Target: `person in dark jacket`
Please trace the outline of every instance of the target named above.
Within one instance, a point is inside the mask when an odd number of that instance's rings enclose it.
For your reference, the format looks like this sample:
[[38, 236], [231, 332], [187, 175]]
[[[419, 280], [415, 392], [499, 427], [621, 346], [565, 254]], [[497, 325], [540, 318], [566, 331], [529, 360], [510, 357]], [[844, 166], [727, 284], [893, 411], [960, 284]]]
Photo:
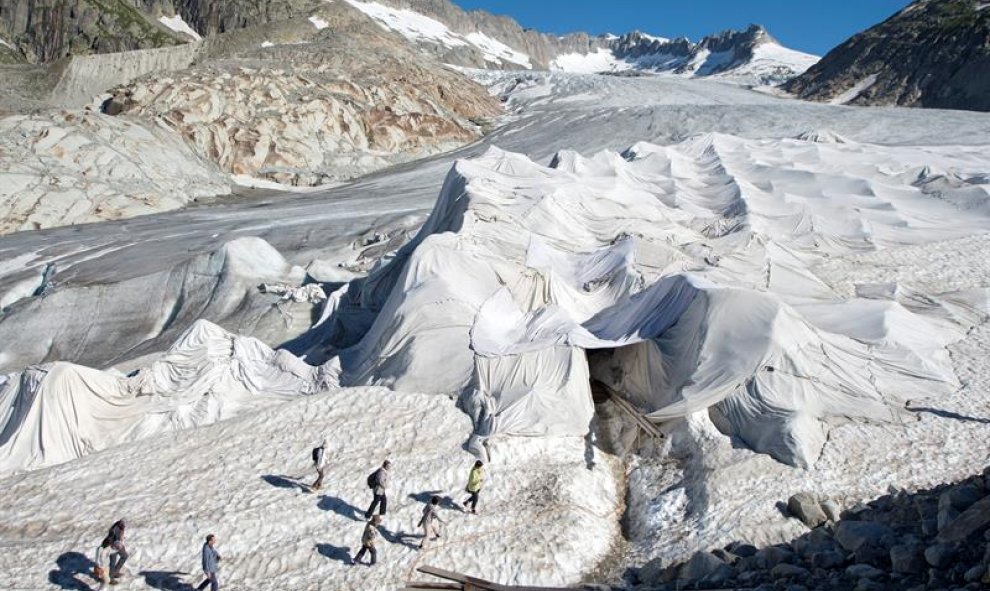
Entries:
[[216, 540], [216, 536], [211, 534], [206, 537], [205, 543], [202, 548], [202, 568], [206, 579], [197, 587], [197, 591], [203, 591], [209, 584], [211, 591], [215, 591], [219, 590], [218, 573], [219, 561], [221, 560], [221, 556], [215, 548]]
[[365, 514], [365, 518], [370, 518], [380, 503], [380, 515], [385, 515], [387, 511], [387, 499], [386, 490], [388, 482], [390, 464], [389, 460], [385, 460], [380, 468], [372, 475], [373, 483], [373, 499], [371, 504]]
[[326, 451], [329, 445], [328, 439], [325, 438], [319, 447], [313, 449], [313, 457], [314, 467], [317, 473], [317, 478], [311, 487], [312, 491], [317, 491], [321, 489], [327, 468], [328, 461], [328, 455]]
[[377, 529], [381, 522], [381, 515], [375, 515], [367, 523], [362, 535], [362, 547], [354, 559], [354, 563], [359, 563], [366, 552], [370, 554], [370, 559], [369, 566], [376, 564], [377, 560], [377, 553], [375, 545], [379, 533]]
[[424, 508], [421, 519], [417, 525], [423, 529], [423, 537], [419, 545], [420, 549], [424, 548], [424, 544], [432, 532], [434, 539], [439, 539], [441, 535], [440, 525], [447, 524], [439, 516], [439, 508], [441, 500], [439, 496], [432, 496], [431, 500]]
[[125, 528], [125, 521], [122, 519], [114, 523], [110, 529], [107, 538], [113, 551], [110, 557], [110, 577], [112, 580], [120, 578], [123, 567], [127, 560], [129, 555], [124, 544]]

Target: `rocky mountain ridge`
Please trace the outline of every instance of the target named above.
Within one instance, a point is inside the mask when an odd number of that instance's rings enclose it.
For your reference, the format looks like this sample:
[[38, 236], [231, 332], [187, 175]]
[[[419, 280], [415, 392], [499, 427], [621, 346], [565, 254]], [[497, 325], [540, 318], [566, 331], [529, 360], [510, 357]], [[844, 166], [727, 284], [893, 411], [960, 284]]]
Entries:
[[854, 105], [893, 105], [990, 111], [990, 4], [984, 0], [918, 0], [880, 24], [852, 37], [828, 53], [819, 63], [785, 85], [785, 89], [801, 98]]

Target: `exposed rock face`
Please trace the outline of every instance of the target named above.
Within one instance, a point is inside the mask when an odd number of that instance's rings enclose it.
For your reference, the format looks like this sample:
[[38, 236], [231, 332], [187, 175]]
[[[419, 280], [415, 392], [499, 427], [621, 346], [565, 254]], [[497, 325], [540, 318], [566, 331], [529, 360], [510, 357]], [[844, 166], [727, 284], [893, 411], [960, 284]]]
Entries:
[[170, 8], [169, 0], [38, 0], [28, 2], [13, 0], [0, 0], [0, 34], [31, 62], [47, 62], [71, 55], [109, 52], [174, 45], [185, 41], [152, 19], [150, 14], [164, 6]]
[[158, 117], [189, 140], [203, 157], [213, 160], [229, 173], [262, 177], [293, 185], [312, 185], [351, 178], [402, 161], [455, 147], [480, 136], [480, 127], [469, 120], [496, 115], [497, 107], [484, 90], [454, 79], [454, 73], [413, 68], [386, 58], [374, 66], [366, 63], [364, 71], [376, 80], [343, 79], [339, 64], [325, 63], [283, 70], [267, 67], [230, 70], [215, 66], [197, 68], [170, 76], [139, 81], [118, 92], [127, 96], [125, 109], [131, 114]]
[[230, 193], [229, 183], [216, 167], [199, 157], [176, 135], [161, 125], [143, 126], [133, 121], [89, 113], [64, 113], [8, 117], [0, 120], [0, 233], [119, 218], [179, 208], [199, 197]]
[[893, 105], [990, 111], [990, 10], [985, 0], [919, 0], [882, 23], [854, 36], [834, 49], [803, 75], [786, 84], [785, 89], [802, 98], [858, 105]]
[[[184, 136], [202, 156], [217, 163], [229, 173], [262, 177], [290, 185], [311, 185], [352, 178], [392, 164], [456, 147], [481, 136], [482, 122], [501, 113], [499, 105], [483, 87], [411, 50], [351, 9], [329, 6], [318, 16], [326, 28], [319, 30], [303, 18], [306, 37], [274, 47], [262, 47], [257, 34], [248, 31], [224, 36], [205, 51], [233, 53], [233, 57], [206, 59], [201, 65], [168, 75], [150, 76], [113, 91], [123, 100], [125, 112], [161, 120]], [[273, 36], [281, 33], [270, 29], [265, 32]], [[286, 36], [295, 29], [287, 24]]]

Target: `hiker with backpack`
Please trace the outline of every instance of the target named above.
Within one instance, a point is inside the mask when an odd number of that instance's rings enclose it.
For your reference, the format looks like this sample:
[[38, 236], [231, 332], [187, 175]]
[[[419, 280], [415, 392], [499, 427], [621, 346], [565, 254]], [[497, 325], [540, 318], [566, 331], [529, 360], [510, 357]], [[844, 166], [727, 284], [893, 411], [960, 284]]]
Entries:
[[368, 476], [367, 483], [373, 492], [373, 499], [371, 504], [365, 514], [365, 518], [370, 518], [380, 503], [380, 515], [385, 515], [387, 511], [387, 503], [386, 488], [388, 484], [388, 480], [390, 464], [390, 460], [385, 460], [379, 469]]
[[312, 458], [315, 469], [317, 473], [317, 479], [311, 486], [312, 491], [317, 491], [321, 489], [325, 475], [328, 466], [326, 450], [328, 446], [328, 439], [324, 438], [320, 446], [312, 449]]
[[112, 584], [117, 579], [121, 577], [123, 567], [127, 560], [129, 555], [123, 542], [125, 533], [125, 521], [122, 519], [114, 523], [110, 529], [106, 540], [109, 544], [112, 550], [109, 562], [110, 569], [109, 575]]
[[465, 500], [464, 505], [466, 508], [469, 504], [471, 508], [471, 513], [476, 513], [476, 511], [480, 491], [482, 487], [484, 479], [483, 461], [479, 460], [475, 463], [469, 474], [468, 482], [466, 486], [466, 491], [470, 496]]
[[218, 564], [222, 557], [215, 548], [216, 540], [216, 536], [210, 533], [206, 538], [202, 548], [202, 569], [206, 578], [197, 588], [197, 591], [203, 591], [209, 585], [211, 591], [218, 591], [219, 587], [218, 576]]
[[105, 537], [97, 549], [95, 557], [95, 565], [93, 571], [93, 576], [101, 583], [97, 591], [103, 591], [110, 582], [109, 569], [109, 561], [111, 550], [111, 543], [109, 537]]
[[427, 539], [432, 531], [435, 539], [439, 539], [441, 535], [439, 524], [447, 525], [439, 516], [438, 511], [439, 511], [440, 497], [434, 495], [424, 508], [423, 513], [418, 525], [423, 528], [423, 537], [418, 547], [422, 549]]
[[370, 558], [369, 567], [377, 563], [377, 551], [375, 546], [379, 533], [377, 528], [381, 523], [381, 515], [375, 515], [371, 517], [366, 525], [362, 535], [362, 547], [354, 559], [354, 564], [359, 564], [366, 552], [370, 554]]

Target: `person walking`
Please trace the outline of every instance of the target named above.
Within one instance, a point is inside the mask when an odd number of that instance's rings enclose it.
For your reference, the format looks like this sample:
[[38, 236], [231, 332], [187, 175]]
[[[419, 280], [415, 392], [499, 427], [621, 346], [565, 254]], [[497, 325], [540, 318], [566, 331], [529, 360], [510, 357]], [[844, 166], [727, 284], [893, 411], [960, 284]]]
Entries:
[[439, 496], [433, 496], [424, 508], [422, 516], [418, 525], [423, 528], [423, 537], [418, 547], [422, 549], [427, 539], [432, 532], [434, 539], [439, 539], [441, 536], [439, 525], [447, 523], [439, 517], [439, 505], [441, 500]]
[[373, 515], [366, 525], [362, 535], [362, 545], [361, 549], [355, 557], [354, 563], [359, 564], [366, 552], [370, 554], [370, 559], [369, 566], [376, 564], [377, 560], [376, 542], [379, 533], [377, 529], [381, 522], [381, 515]]
[[373, 499], [371, 504], [365, 514], [365, 518], [370, 518], [380, 504], [380, 515], [385, 515], [387, 511], [387, 499], [386, 490], [388, 483], [390, 464], [390, 460], [385, 460], [380, 468], [370, 475], [367, 482], [369, 486], [373, 491]]
[[95, 565], [93, 573], [94, 577], [101, 583], [97, 591], [104, 591], [110, 582], [109, 567], [109, 562], [111, 551], [111, 543], [109, 537], [105, 537], [97, 549], [95, 557]]
[[313, 449], [312, 456], [314, 467], [317, 473], [317, 478], [310, 488], [314, 491], [321, 490], [327, 467], [328, 454], [326, 452], [329, 445], [327, 437], [325, 437], [320, 446]]
[[466, 508], [469, 504], [471, 508], [471, 513], [477, 514], [477, 505], [480, 493], [484, 480], [484, 463], [479, 459], [474, 465], [470, 472], [466, 489], [470, 496], [465, 500], [464, 505]]
[[197, 587], [197, 591], [203, 591], [209, 585], [211, 591], [218, 591], [219, 587], [218, 576], [218, 569], [221, 556], [215, 548], [216, 542], [216, 536], [210, 533], [206, 538], [202, 548], [202, 568], [206, 579]]
[[125, 528], [125, 523], [122, 518], [112, 525], [107, 536], [112, 551], [110, 555], [109, 566], [109, 575], [112, 582], [122, 576], [122, 570], [129, 556], [124, 544]]

